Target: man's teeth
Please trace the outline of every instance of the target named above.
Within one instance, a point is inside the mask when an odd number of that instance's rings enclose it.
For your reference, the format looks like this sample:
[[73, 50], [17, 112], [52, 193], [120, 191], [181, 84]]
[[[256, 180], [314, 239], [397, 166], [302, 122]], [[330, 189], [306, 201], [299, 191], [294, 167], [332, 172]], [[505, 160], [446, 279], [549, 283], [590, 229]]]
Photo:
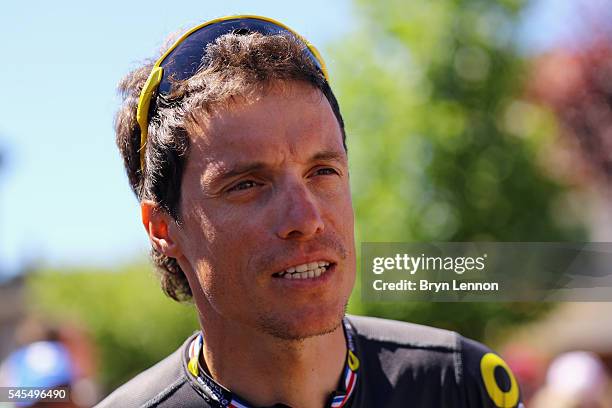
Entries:
[[291, 267], [282, 272], [277, 275], [286, 279], [304, 279], [315, 278], [320, 276], [325, 273], [329, 265], [329, 262], [322, 261], [318, 261]]

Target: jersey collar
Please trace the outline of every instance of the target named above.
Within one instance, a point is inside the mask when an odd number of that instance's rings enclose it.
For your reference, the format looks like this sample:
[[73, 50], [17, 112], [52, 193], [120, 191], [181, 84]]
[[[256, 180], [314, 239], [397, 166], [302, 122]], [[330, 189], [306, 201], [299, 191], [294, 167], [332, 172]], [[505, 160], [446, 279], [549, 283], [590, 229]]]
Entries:
[[[199, 364], [203, 343], [203, 339], [202, 332], [199, 332], [188, 344], [185, 357], [187, 362], [186, 367], [190, 381], [204, 398], [216, 404], [216, 406], [226, 408], [253, 408], [255, 407], [237, 395], [216, 382]], [[354, 341], [354, 330], [348, 320], [344, 317], [343, 322], [344, 333], [347, 344], [347, 359], [343, 371], [343, 376], [338, 390], [331, 394], [327, 406], [329, 408], [338, 408], [345, 407], [356, 389], [357, 384], [358, 372], [360, 364], [357, 354]]]

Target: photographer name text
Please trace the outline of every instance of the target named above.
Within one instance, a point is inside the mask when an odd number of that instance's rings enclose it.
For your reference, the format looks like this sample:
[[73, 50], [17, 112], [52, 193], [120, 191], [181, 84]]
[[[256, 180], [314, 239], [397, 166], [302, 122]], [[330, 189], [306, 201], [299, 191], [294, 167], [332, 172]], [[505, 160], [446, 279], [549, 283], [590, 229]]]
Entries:
[[373, 289], [376, 291], [411, 291], [432, 292], [437, 293], [441, 292], [474, 291], [499, 291], [499, 282], [466, 282], [455, 280], [448, 282], [433, 282], [423, 279], [416, 281], [405, 279], [393, 282], [387, 282], [379, 279], [373, 281]]

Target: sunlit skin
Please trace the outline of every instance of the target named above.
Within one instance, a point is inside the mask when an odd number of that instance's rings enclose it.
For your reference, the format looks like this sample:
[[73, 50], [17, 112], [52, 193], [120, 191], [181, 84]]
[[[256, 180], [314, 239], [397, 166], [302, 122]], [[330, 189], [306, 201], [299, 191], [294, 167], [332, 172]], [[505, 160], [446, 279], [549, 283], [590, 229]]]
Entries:
[[[349, 184], [348, 165], [340, 128], [328, 102], [319, 90], [299, 82], [276, 83], [267, 89], [233, 101], [206, 114], [196, 114], [196, 122], [190, 129], [191, 146], [181, 186], [180, 225], [149, 201], [142, 202], [143, 222], [154, 247], [166, 255], [176, 258], [189, 279], [205, 339], [204, 364], [217, 381], [257, 405], [287, 404], [293, 407], [323, 407], [331, 392], [337, 389], [346, 355], [346, 347], [341, 321], [355, 278], [354, 223]], [[288, 280], [276, 275], [287, 268], [312, 261], [327, 261], [332, 265], [321, 277], [307, 280]]]

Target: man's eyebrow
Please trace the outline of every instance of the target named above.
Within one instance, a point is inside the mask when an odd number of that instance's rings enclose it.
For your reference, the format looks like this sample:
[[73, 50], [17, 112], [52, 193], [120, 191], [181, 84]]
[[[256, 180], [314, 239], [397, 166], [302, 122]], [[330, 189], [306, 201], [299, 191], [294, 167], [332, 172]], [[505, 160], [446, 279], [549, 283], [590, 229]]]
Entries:
[[221, 180], [231, 178], [247, 173], [253, 172], [260, 171], [267, 167], [265, 163], [260, 161], [255, 162], [237, 163], [229, 168], [229, 169], [221, 171], [213, 177], [217, 180]]
[[346, 162], [346, 157], [344, 152], [340, 152], [335, 150], [328, 150], [322, 151], [317, 153], [310, 158], [310, 162], [317, 161], [336, 161], [342, 163]]

